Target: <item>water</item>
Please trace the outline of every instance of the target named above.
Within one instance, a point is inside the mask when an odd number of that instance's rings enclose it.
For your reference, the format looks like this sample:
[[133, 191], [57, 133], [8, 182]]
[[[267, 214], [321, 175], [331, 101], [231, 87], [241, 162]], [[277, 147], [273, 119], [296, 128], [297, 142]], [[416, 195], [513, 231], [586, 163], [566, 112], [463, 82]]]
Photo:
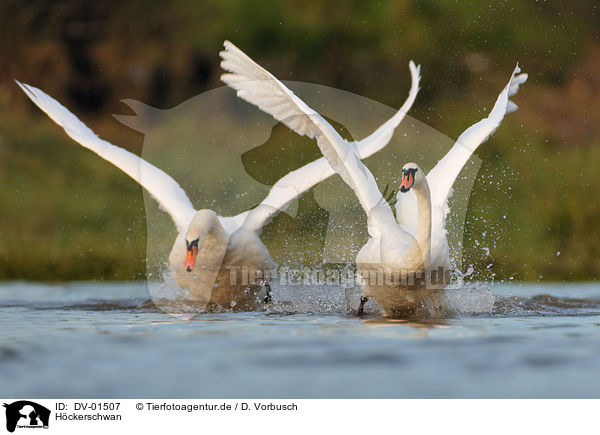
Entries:
[[201, 315], [193, 320], [181, 320], [147, 305], [148, 294], [145, 284], [76, 283], [63, 285], [13, 283], [0, 285], [0, 395], [7, 398], [76, 397], [184, 397], [305, 398], [474, 397], [600, 397], [600, 284], [529, 285], [500, 285], [455, 291], [453, 297], [461, 311], [457, 317], [443, 321], [416, 323], [380, 320], [374, 313], [363, 320], [346, 314], [344, 292], [340, 289], [294, 291], [290, 294], [275, 288], [276, 300], [288, 299], [269, 313], [226, 313]]

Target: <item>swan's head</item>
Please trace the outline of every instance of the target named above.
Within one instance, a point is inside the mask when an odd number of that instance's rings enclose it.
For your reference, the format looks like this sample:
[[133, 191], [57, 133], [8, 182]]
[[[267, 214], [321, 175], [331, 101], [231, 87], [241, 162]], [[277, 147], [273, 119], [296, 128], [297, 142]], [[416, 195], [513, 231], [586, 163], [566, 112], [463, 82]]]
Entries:
[[206, 217], [203, 209], [195, 214], [189, 225], [185, 235], [186, 253], [184, 268], [187, 272], [191, 272], [195, 266], [196, 261], [199, 249], [199, 244], [201, 236], [206, 232], [205, 230], [207, 217]]
[[198, 250], [199, 238], [196, 238], [190, 241], [186, 236], [186, 255], [184, 267], [187, 272], [191, 272], [195, 266]]
[[184, 267], [187, 272], [191, 272], [195, 265], [199, 249], [199, 245], [204, 245], [206, 237], [209, 232], [216, 222], [218, 222], [218, 217], [214, 211], [208, 209], [204, 209], [196, 212], [189, 225], [185, 234], [186, 250], [186, 257]]
[[409, 191], [414, 186], [418, 186], [424, 181], [425, 177], [423, 172], [417, 164], [413, 163], [406, 163], [402, 168], [402, 181], [399, 187], [400, 192], [405, 193]]

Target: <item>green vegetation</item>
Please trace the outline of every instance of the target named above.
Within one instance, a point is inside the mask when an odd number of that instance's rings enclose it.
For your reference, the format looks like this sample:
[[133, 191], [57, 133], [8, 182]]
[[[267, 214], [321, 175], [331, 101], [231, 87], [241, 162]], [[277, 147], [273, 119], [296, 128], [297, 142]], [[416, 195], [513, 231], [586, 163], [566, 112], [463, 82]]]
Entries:
[[[143, 137], [111, 118], [109, 113], [130, 113], [118, 100], [129, 97], [160, 108], [171, 108], [198, 94], [220, 86], [218, 52], [228, 38], [282, 79], [317, 83], [349, 91], [397, 108], [404, 100], [408, 87], [407, 60], [413, 59], [422, 65], [422, 90], [410, 115], [453, 138], [487, 113], [517, 61], [531, 77], [515, 99], [521, 109], [507, 117], [499, 130], [477, 153], [483, 163], [470, 200], [464, 241], [466, 264], [475, 264], [476, 277], [537, 280], [594, 279], [600, 274], [600, 208], [597, 165], [600, 161], [600, 44], [598, 40], [599, 11], [596, 2], [459, 2], [447, 0], [425, 1], [298, 1], [282, 2], [244, 1], [195, 2], [190, 0], [109, 2], [8, 0], [1, 3], [0, 84], [0, 279], [68, 280], [73, 279], [137, 279], [145, 276], [146, 226], [141, 188], [117, 169], [72, 142], [63, 132], [28, 102], [12, 80], [16, 78], [42, 88], [68, 106], [105, 139], [140, 153]], [[289, 228], [283, 220], [272, 227]], [[295, 158], [299, 162], [307, 156], [299, 152]], [[304, 225], [308, 232], [318, 233], [314, 227]], [[272, 242], [273, 232], [264, 236]]]

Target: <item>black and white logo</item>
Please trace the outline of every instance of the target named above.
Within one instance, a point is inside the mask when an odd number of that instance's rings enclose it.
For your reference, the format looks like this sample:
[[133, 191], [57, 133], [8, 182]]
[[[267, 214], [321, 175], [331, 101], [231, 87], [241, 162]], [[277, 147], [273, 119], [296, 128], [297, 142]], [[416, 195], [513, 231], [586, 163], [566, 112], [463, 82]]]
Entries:
[[6, 409], [6, 428], [10, 433], [14, 432], [16, 428], [25, 428], [29, 429], [36, 428], [48, 428], [50, 415], [50, 410], [43, 406], [31, 401], [22, 400], [3, 405]]

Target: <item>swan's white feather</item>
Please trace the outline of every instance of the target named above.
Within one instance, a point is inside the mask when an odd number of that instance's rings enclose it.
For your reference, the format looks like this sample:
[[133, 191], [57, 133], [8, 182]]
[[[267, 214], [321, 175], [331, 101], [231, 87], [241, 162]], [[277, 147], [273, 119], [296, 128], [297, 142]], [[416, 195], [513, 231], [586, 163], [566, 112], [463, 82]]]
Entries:
[[33, 102], [53, 120], [64, 129], [68, 136], [86, 148], [91, 150], [123, 171], [145, 188], [158, 202], [161, 207], [171, 216], [179, 232], [184, 232], [195, 213], [194, 208], [185, 192], [175, 180], [161, 170], [155, 167], [138, 156], [122, 148], [116, 146], [100, 138], [71, 112], [54, 99], [37, 88], [17, 81], [20, 87]]
[[275, 77], [257, 64], [238, 48], [229, 41], [224, 41], [225, 50], [219, 52], [222, 58], [221, 67], [231, 73], [226, 73], [221, 76], [221, 80], [229, 86], [237, 91], [237, 95], [244, 100], [258, 107], [299, 134], [314, 138], [318, 130], [327, 126], [319, 126], [323, 118], [309, 107]]

